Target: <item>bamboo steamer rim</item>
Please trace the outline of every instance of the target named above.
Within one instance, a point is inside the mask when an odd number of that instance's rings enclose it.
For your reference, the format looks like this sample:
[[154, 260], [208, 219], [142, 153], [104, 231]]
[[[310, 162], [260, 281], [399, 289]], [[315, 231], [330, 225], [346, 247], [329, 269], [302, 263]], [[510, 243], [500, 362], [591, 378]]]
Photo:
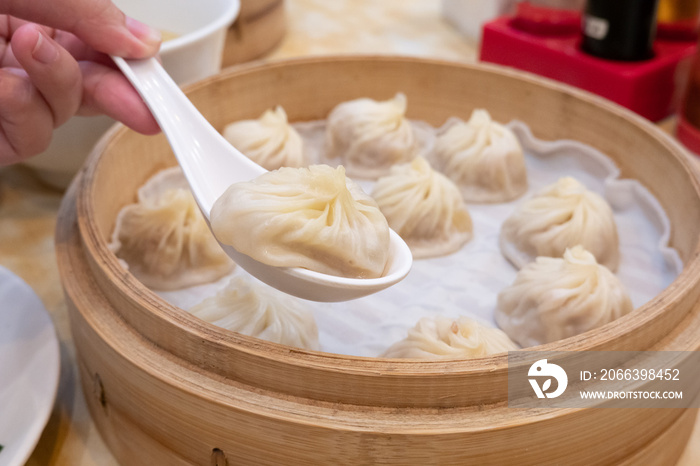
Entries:
[[[107, 248], [107, 242], [88, 219], [94, 215], [95, 208], [90, 193], [94, 189], [93, 180], [100, 163], [100, 155], [129, 130], [118, 124], [104, 136], [93, 152], [82, 172], [77, 195], [78, 223], [84, 246], [89, 254], [102, 260], [101, 270], [128, 300], [134, 303], [147, 303], [158, 320], [191, 333], [198, 338], [207, 339], [212, 338], [232, 351], [244, 353], [286, 365], [318, 368], [328, 372], [354, 373], [372, 376], [432, 377], [447, 374], [464, 374], [503, 371], [507, 368], [507, 355], [503, 354], [475, 359], [445, 359], [441, 360], [395, 359], [350, 356], [293, 348], [228, 331], [207, 323], [168, 303], [149, 290], [124, 270], [116, 258]], [[419, 63], [473, 70], [516, 79], [538, 86], [544, 86], [568, 98], [573, 98], [603, 109], [630, 124], [642, 129], [663, 145], [688, 175], [696, 196], [700, 197], [700, 184], [696, 170], [685, 155], [685, 150], [653, 124], [632, 112], [587, 92], [538, 76], [493, 65], [457, 63], [441, 60], [406, 57], [376, 56], [331, 56], [320, 58], [287, 59], [263, 64], [255, 63], [229, 68], [225, 72], [186, 87], [185, 91], [191, 94], [219, 80], [261, 71], [272, 72], [283, 67], [312, 65], [321, 62], [370, 62]], [[685, 258], [685, 267], [673, 283], [651, 300], [631, 313], [601, 327], [573, 337], [528, 349], [542, 351], [594, 350], [604, 347], [608, 350], [650, 349], [655, 342], [637, 342], [647, 346], [633, 348], [615, 343], [623, 327], [627, 333], [650, 325], [662, 315], [700, 288], [700, 243], [699, 239], [690, 258]], [[689, 341], [689, 347], [675, 350], [696, 350], [698, 345]]]

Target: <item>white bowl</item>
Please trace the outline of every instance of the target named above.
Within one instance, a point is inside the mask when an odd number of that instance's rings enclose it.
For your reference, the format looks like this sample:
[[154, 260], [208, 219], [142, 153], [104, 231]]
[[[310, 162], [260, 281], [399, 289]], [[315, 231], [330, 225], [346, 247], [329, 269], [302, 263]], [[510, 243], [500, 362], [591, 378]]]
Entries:
[[129, 16], [157, 28], [166, 33], [174, 33], [177, 37], [163, 43], [160, 54], [164, 67], [178, 84], [185, 84], [205, 78], [220, 71], [227, 30], [240, 12], [240, 0], [142, 0], [113, 0], [113, 2]]
[[[178, 84], [187, 84], [220, 72], [227, 30], [236, 18], [240, 9], [240, 0], [123, 0], [114, 0], [115, 4], [128, 15], [177, 37], [163, 43], [160, 54], [164, 67]], [[116, 122], [112, 119], [104, 116], [94, 117], [75, 117], [54, 131], [53, 139], [45, 152], [27, 160], [23, 163], [32, 168], [45, 183], [60, 189], [66, 188], [83, 163], [92, 148], [107, 129]]]

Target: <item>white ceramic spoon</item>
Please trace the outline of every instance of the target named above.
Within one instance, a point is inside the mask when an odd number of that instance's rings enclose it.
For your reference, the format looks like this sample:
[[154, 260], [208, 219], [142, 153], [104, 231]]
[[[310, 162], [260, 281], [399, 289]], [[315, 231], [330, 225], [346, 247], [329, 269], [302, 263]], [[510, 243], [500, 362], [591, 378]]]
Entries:
[[[186, 177], [196, 201], [208, 222], [213, 204], [232, 183], [252, 180], [267, 171], [247, 158], [222, 137], [201, 114], [170, 77], [156, 59], [130, 60], [112, 57], [117, 65], [144, 99], [171, 145], [174, 153]], [[309, 300], [327, 302], [347, 301], [380, 291], [399, 282], [408, 274], [412, 264], [412, 255], [404, 241], [392, 229], [390, 239], [390, 254], [388, 270], [382, 278], [358, 279], [333, 276], [301, 268], [275, 267], [261, 263], [227, 245], [220, 243], [224, 250], [236, 263], [258, 279], [284, 292]]]

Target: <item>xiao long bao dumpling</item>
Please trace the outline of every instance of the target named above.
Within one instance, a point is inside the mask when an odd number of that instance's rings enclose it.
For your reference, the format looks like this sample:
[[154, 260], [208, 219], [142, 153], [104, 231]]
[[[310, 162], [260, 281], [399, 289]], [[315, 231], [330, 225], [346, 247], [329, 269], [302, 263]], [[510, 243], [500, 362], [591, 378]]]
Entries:
[[488, 203], [505, 202], [517, 198], [526, 192], [528, 185], [523, 151], [517, 138], [511, 130], [492, 120], [490, 115], [486, 110], [476, 109], [472, 114], [468, 122], [460, 121], [448, 124], [438, 132], [432, 154], [432, 161], [437, 169], [452, 179], [459, 187], [466, 202]]
[[181, 169], [176, 167], [159, 172], [139, 190], [137, 203], [126, 206], [119, 212], [109, 248], [127, 264], [130, 272], [146, 286], [158, 290], [172, 290], [214, 281], [229, 273], [235, 265], [219, 245], [209, 229], [190, 191]]
[[273, 170], [283, 167], [300, 167], [305, 165], [305, 161], [302, 138], [288, 122], [286, 113], [280, 105], [273, 110], [266, 110], [258, 120], [245, 120], [232, 123], [226, 126], [223, 132], [224, 137], [236, 148], [256, 163], [269, 170]]
[[612, 211], [608, 203], [599, 195], [589, 190], [582, 184], [573, 178], [565, 177], [539, 191], [535, 196], [523, 202], [501, 226], [500, 245], [503, 255], [519, 269], [539, 256], [561, 257], [567, 248], [580, 245], [595, 256], [596, 260], [613, 271], [617, 269], [620, 259], [618, 234]]
[[443, 175], [433, 170], [425, 159], [418, 157], [411, 162], [392, 167], [390, 175], [380, 178], [375, 185], [372, 194], [389, 224], [406, 242], [412, 251], [414, 258], [423, 258], [444, 255], [456, 251], [472, 238], [472, 221], [457, 187]]
[[576, 335], [608, 323], [632, 311], [633, 305], [627, 292], [620, 281], [608, 268], [598, 264], [594, 256], [580, 245], [566, 251], [562, 258], [539, 257], [519, 271], [513, 284], [499, 293], [495, 317], [498, 324], [512, 339], [524, 347], [547, 343]]
[[466, 317], [460, 317], [456, 319], [440, 316], [433, 318], [422, 318], [413, 329], [409, 329], [407, 338], [392, 345], [382, 356], [389, 358], [416, 358], [435, 359], [458, 358], [475, 358], [519, 349], [517, 345], [500, 329], [488, 327]]
[[332, 110], [327, 118], [326, 137], [326, 157], [331, 158], [340, 157], [341, 163], [346, 167], [348, 176], [366, 179], [375, 179], [388, 173], [392, 165], [412, 160], [419, 153], [420, 143], [410, 122], [405, 117], [407, 102], [406, 95], [399, 93], [392, 99], [385, 101], [376, 101], [367, 97], [341, 103]]
[[284, 168], [264, 174], [250, 182], [235, 183], [215, 202], [211, 214], [211, 225], [217, 239], [260, 262], [278, 267], [301, 267], [323, 273], [354, 278], [376, 278], [382, 276], [389, 259], [390, 228], [374, 200], [354, 182], [346, 177], [343, 166], [335, 168], [325, 165], [313, 165], [307, 168]]
[[214, 296], [206, 299], [189, 310], [191, 314], [213, 324], [226, 329], [272, 342], [312, 350], [319, 350], [317, 325], [311, 312], [303, 306], [302, 302], [263, 284], [239, 276], [232, 279], [228, 285]]

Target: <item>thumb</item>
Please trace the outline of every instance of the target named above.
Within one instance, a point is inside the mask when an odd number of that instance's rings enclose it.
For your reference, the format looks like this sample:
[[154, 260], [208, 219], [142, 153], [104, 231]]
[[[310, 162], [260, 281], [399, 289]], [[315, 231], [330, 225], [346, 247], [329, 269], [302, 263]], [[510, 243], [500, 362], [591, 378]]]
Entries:
[[5, 14], [73, 33], [85, 43], [99, 52], [121, 56], [127, 58], [145, 58], [156, 54], [160, 46], [161, 36], [159, 31], [128, 17], [109, 0], [0, 0], [0, 14]]

